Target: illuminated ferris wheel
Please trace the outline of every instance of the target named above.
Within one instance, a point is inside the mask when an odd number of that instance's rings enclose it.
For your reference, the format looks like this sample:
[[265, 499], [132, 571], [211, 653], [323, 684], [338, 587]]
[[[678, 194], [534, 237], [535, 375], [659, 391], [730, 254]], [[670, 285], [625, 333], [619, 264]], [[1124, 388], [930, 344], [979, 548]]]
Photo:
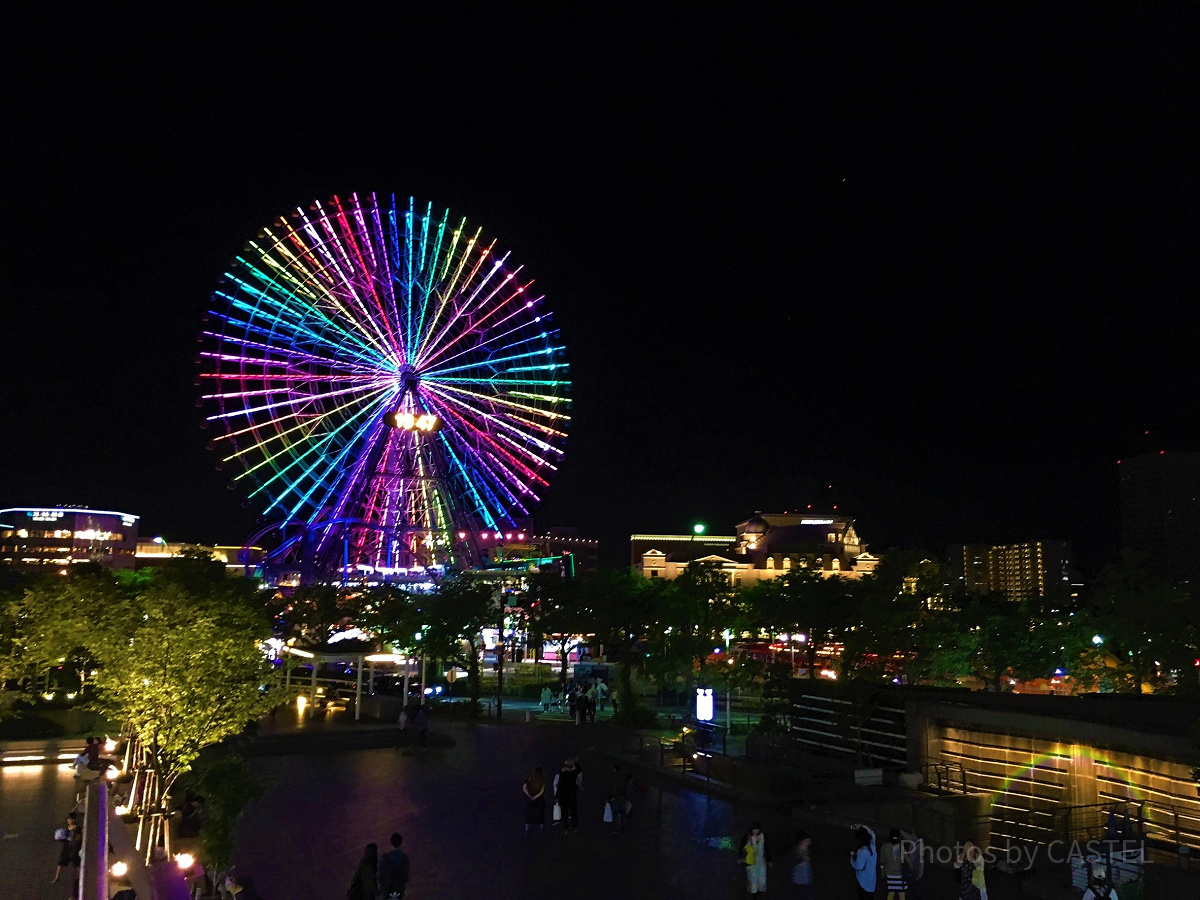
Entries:
[[530, 277], [490, 240], [448, 215], [387, 198], [351, 195], [293, 211], [260, 232], [233, 261], [214, 294], [199, 360], [209, 422], [223, 430], [211, 443], [225, 463], [241, 467], [233, 483], [244, 486], [280, 539], [269, 560], [301, 562], [325, 573], [335, 570], [392, 571], [477, 563], [478, 533], [515, 527], [529, 516], [561, 459], [569, 416], [569, 381], [561, 343]]

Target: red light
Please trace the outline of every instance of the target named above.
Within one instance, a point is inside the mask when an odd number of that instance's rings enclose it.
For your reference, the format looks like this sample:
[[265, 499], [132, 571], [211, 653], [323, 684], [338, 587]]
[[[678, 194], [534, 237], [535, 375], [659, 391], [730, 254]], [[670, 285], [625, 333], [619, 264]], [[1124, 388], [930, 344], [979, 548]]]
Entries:
[[811, 504], [810, 503], [807, 507], [807, 509], [811, 509], [813, 508]]
[[506, 540], [511, 540], [512, 538], [512, 533], [508, 533], [504, 535]]
[[836, 510], [838, 507], [837, 505], [833, 505], [832, 509]]
[[480, 536], [481, 540], [486, 540], [488, 537], [488, 532], [482, 532]]
[[1165, 451], [1160, 451], [1160, 455], [1164, 455], [1165, 453]]
[[524, 533], [518, 533], [517, 538], [518, 536], [518, 539], [522, 540], [526, 537]]
[[466, 533], [464, 532], [459, 532], [457, 537], [461, 540], [466, 538]]

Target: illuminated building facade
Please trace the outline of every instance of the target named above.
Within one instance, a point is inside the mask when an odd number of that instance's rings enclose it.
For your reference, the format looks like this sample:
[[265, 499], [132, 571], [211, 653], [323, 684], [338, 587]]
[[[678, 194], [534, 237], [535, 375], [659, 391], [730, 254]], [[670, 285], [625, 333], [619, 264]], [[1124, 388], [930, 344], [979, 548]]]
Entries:
[[951, 546], [947, 550], [956, 587], [973, 594], [1001, 593], [1014, 600], [1036, 597], [1055, 596], [1065, 597], [1072, 593], [1074, 576], [1071, 543], [1067, 541], [1035, 541], [1000, 545], [976, 544]]
[[63, 568], [82, 562], [98, 562], [109, 568], [134, 568], [136, 547], [138, 543], [138, 516], [119, 512], [70, 507], [32, 508], [17, 507], [0, 509], [0, 565], [12, 566], [24, 570], [36, 570], [52, 566]]
[[632, 565], [647, 578], [676, 578], [692, 561], [718, 564], [736, 587], [779, 577], [795, 568], [816, 568], [822, 576], [858, 579], [873, 572], [880, 559], [870, 554], [855, 530], [853, 518], [846, 516], [808, 513], [759, 514], [736, 525], [733, 536], [635, 534], [631, 536]]
[[571, 556], [570, 568], [574, 573], [595, 572], [598, 567], [598, 541], [580, 537], [577, 528], [554, 527], [541, 532], [530, 530], [483, 531], [478, 536], [478, 545], [489, 564], [498, 564], [506, 561], [560, 558], [567, 554]]
[[215, 560], [224, 564], [228, 575], [253, 577], [266, 552], [261, 547], [243, 547], [239, 545], [219, 545], [211, 546], [177, 542], [169, 542], [160, 537], [138, 539], [135, 555], [135, 564], [137, 568], [157, 565], [169, 559], [181, 556], [188, 550], [198, 550], [210, 553]]
[[1200, 580], [1200, 452], [1165, 452], [1138, 456], [1121, 460], [1119, 466], [1122, 546], [1148, 554], [1150, 565], [1173, 580], [1188, 583]]

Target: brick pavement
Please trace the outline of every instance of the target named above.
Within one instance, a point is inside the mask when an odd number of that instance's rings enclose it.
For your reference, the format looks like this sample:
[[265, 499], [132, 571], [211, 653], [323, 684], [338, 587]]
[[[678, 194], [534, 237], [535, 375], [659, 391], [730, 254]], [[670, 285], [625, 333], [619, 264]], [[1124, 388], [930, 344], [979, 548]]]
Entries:
[[0, 767], [0, 897], [4, 900], [65, 900], [69, 895], [70, 872], [64, 872], [62, 884], [51, 885], [60, 845], [53, 840], [53, 834], [74, 806], [75, 783], [71, 772], [60, 765], [15, 765]]

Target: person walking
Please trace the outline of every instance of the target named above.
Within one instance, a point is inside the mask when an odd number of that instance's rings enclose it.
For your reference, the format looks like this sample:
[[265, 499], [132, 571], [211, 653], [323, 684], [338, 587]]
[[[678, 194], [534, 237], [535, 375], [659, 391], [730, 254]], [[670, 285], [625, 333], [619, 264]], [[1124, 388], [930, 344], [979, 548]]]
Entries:
[[569, 834], [573, 829], [577, 833], [579, 829], [578, 818], [578, 784], [579, 772], [576, 768], [573, 760], [567, 759], [559, 774], [558, 781], [556, 799], [560, 807], [564, 831]]
[[742, 861], [746, 868], [748, 894], [765, 894], [767, 890], [767, 871], [768, 861], [765, 838], [758, 823], [754, 822], [744, 838], [741, 847]]
[[797, 836], [794, 848], [794, 853], [796, 861], [792, 869], [791, 877], [793, 896], [799, 900], [813, 900], [812, 885], [811, 837], [802, 830]]
[[585, 695], [586, 711], [588, 717], [593, 724], [595, 722], [597, 703], [597, 694], [595, 685], [593, 684], [587, 690]]
[[908, 887], [905, 871], [906, 863], [903, 843], [899, 829], [893, 828], [890, 833], [889, 840], [880, 850], [880, 861], [887, 892], [887, 900], [906, 900], [906, 894]]
[[539, 832], [544, 831], [546, 809], [545, 782], [542, 768], [538, 767], [521, 787], [526, 800], [525, 833], [528, 834], [532, 826], [537, 825]]
[[347, 894], [347, 900], [376, 900], [378, 892], [378, 849], [377, 844], [371, 843], [366, 846], [363, 857], [360, 861], [352, 878]]
[[575, 721], [577, 713], [577, 695], [573, 686], [568, 686], [564, 691], [567, 700], [568, 708], [568, 713], [571, 720]]
[[415, 727], [418, 733], [418, 744], [422, 747], [426, 746], [426, 739], [428, 728], [428, 719], [423, 705], [418, 710], [414, 722]]
[[543, 712], [549, 712], [549, 710], [554, 698], [549, 686], [544, 686], [541, 691], [540, 696], [540, 700], [543, 707]]
[[392, 849], [379, 859], [377, 874], [378, 881], [377, 900], [403, 900], [410, 872], [410, 862], [408, 856], [400, 849], [403, 841], [402, 835], [398, 832], [392, 834], [390, 841]]
[[854, 871], [857, 884], [857, 895], [860, 900], [870, 900], [874, 897], [877, 881], [877, 861], [878, 855], [875, 833], [867, 826], [859, 825], [854, 830], [857, 846], [850, 856], [850, 864]]
[[65, 827], [57, 829], [55, 833], [55, 840], [61, 844], [57, 865], [52, 883], [56, 885], [60, 881], [62, 869], [69, 867], [73, 867], [72, 887], [77, 887], [83, 838], [76, 813], [72, 812], [66, 816]]
[[608, 688], [605, 682], [598, 680], [595, 687], [597, 700], [599, 705], [599, 710], [604, 712], [607, 697], [608, 695]]
[[628, 795], [629, 784], [632, 777], [629, 773], [623, 771], [620, 763], [615, 763], [608, 787], [608, 804], [611, 810], [612, 821], [618, 833], [626, 830], [627, 816], [630, 806]]

